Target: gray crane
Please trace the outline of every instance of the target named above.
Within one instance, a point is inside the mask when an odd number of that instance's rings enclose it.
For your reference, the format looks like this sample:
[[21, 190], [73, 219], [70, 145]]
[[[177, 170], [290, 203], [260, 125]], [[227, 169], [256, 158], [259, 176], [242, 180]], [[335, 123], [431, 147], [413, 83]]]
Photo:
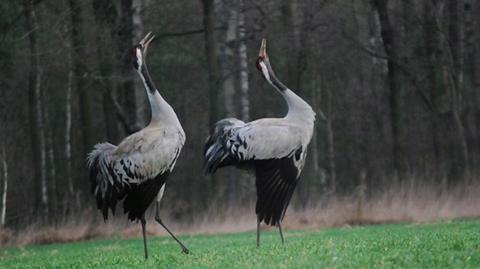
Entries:
[[268, 225], [278, 227], [282, 243], [284, 242], [281, 224], [305, 162], [307, 147], [312, 137], [314, 126], [315, 114], [311, 107], [300, 97], [278, 80], [271, 66], [266, 50], [266, 40], [263, 38], [256, 66], [261, 73], [263, 78], [277, 90], [287, 103], [288, 107], [288, 114], [282, 118], [268, 118], [260, 119], [246, 123], [234, 118], [228, 118], [218, 121], [213, 127], [205, 145], [205, 158], [204, 169], [207, 174], [213, 174], [218, 168], [226, 166], [236, 166], [242, 168], [246, 167], [255, 170], [257, 195], [256, 209], [257, 221], [257, 246], [260, 246], [260, 225], [262, 221]]
[[143, 40], [128, 52], [128, 56], [143, 82], [150, 105], [151, 111], [151, 121], [144, 129], [132, 134], [121, 141], [118, 146], [108, 143], [98, 143], [87, 157], [87, 165], [90, 175], [92, 190], [97, 202], [97, 208], [102, 212], [105, 222], [108, 218], [109, 208], [114, 215], [117, 202], [123, 201], [124, 214], [128, 214], [128, 219], [132, 221], [140, 221], [142, 229], [145, 259], [148, 259], [145, 211], [156, 198], [155, 211], [155, 219], [172, 237], [181, 247], [183, 252], [188, 254], [189, 250], [174, 236], [162, 221], [159, 215], [160, 203], [163, 196], [167, 179], [174, 167], [176, 161], [185, 142], [185, 134], [175, 112], [160, 94], [156, 88], [149, 74], [145, 60], [149, 44], [154, 39], [154, 35], [148, 33]]

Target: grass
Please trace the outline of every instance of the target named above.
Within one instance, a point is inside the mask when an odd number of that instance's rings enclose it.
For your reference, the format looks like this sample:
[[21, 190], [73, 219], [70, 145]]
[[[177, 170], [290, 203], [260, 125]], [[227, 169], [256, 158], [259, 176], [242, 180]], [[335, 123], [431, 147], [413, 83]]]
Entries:
[[257, 249], [255, 245], [255, 236], [254, 232], [222, 235], [198, 235], [180, 237], [193, 253], [189, 255], [183, 255], [174, 241], [166, 237], [149, 237], [150, 257], [148, 261], [143, 261], [143, 247], [141, 238], [135, 239], [120, 239], [100, 240], [66, 244], [58, 244], [0, 249], [0, 268], [220, 268], [480, 268], [480, 220], [461, 220], [418, 225], [412, 224], [365, 226], [361, 227], [329, 229], [314, 231], [286, 231], [286, 245], [281, 245], [277, 231], [262, 232], [262, 246]]

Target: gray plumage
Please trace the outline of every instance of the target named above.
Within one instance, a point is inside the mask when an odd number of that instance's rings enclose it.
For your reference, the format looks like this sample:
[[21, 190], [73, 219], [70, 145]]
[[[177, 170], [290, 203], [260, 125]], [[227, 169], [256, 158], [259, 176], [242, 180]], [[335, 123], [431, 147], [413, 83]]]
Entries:
[[[133, 134], [126, 138], [117, 146], [107, 143], [97, 144], [87, 158], [87, 165], [89, 169], [92, 186], [92, 191], [97, 200], [97, 208], [102, 211], [104, 218], [108, 219], [108, 208], [114, 213], [117, 201], [123, 200], [128, 195], [130, 191], [151, 179], [153, 179], [160, 175], [171, 172], [185, 141], [185, 137], [182, 126], [151, 124], [138, 132]], [[135, 215], [129, 215], [129, 218], [133, 220], [141, 218], [141, 216]], [[151, 203], [156, 196], [152, 196], [150, 201]], [[158, 187], [158, 192], [163, 185], [163, 184]]]
[[315, 117], [315, 113], [305, 101], [281, 83], [276, 77], [270, 65], [265, 46], [265, 41], [263, 41], [257, 66], [265, 79], [270, 84], [280, 93], [287, 103], [288, 107], [288, 114], [282, 118], [271, 118], [261, 119], [246, 123], [240, 120], [232, 118], [223, 119], [215, 124], [206, 143], [204, 152], [205, 158], [204, 169], [207, 174], [214, 173], [218, 168], [229, 165], [250, 167], [255, 171], [257, 192], [256, 214], [259, 222], [263, 221], [271, 225], [279, 225], [283, 218], [305, 162], [307, 147], [312, 137]]
[[146, 54], [149, 43], [155, 38], [149, 33], [140, 43], [133, 48], [129, 55], [144, 85], [151, 109], [151, 121], [145, 128], [127, 137], [116, 146], [109, 143], [103, 143], [97, 144], [87, 158], [87, 167], [89, 171], [92, 190], [97, 202], [97, 207], [102, 213], [106, 221], [110, 209], [114, 215], [117, 202], [123, 201], [123, 208], [129, 219], [133, 221], [141, 221], [144, 244], [145, 259], [148, 258], [146, 235], [146, 225], [145, 212], [156, 197], [155, 220], [181, 245], [183, 253], [189, 253], [188, 249], [177, 239], [163, 223], [159, 215], [160, 202], [163, 196], [167, 179], [175, 164], [185, 142], [185, 134], [174, 110], [162, 97], [152, 81], [145, 62]]
[[[97, 144], [87, 158], [87, 166], [90, 172], [90, 178], [92, 185], [92, 191], [97, 200], [97, 208], [102, 211], [104, 218], [108, 219], [108, 208], [114, 213], [117, 201], [125, 199], [124, 205], [125, 213], [129, 213], [129, 220], [141, 219], [144, 212], [146, 203], [150, 204], [165, 183], [167, 177], [173, 168], [185, 141], [185, 134], [174, 110], [163, 98], [154, 85], [149, 74], [145, 61], [148, 44], [154, 37], [149, 34], [132, 51], [134, 65], [145, 87], [151, 110], [151, 121], [145, 128], [127, 137], [116, 146], [109, 143]], [[142, 187], [150, 189], [144, 190], [148, 196], [144, 195], [140, 198], [148, 201], [134, 201], [128, 199], [129, 194], [136, 195], [135, 191]], [[128, 205], [127, 202], [138, 203], [142, 208], [135, 210], [135, 205]], [[156, 192], [152, 191], [152, 187]]]

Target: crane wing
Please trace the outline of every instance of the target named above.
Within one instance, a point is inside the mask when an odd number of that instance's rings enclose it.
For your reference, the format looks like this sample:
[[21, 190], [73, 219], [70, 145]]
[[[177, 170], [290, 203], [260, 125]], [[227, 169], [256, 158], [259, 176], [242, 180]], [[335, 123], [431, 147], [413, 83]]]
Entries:
[[[92, 191], [96, 198], [97, 202], [97, 208], [102, 211], [104, 218], [108, 219], [108, 209], [111, 209], [113, 214], [115, 213], [116, 203], [126, 197], [124, 204], [125, 212], [130, 214], [134, 207], [133, 205], [141, 203], [141, 207], [148, 206], [165, 181], [166, 177], [172, 169], [183, 145], [183, 140], [173, 140], [168, 137], [163, 137], [150, 141], [146, 141], [138, 135], [127, 138], [118, 147], [108, 143], [103, 143], [95, 145], [94, 150], [88, 155], [87, 162], [92, 187]], [[142, 139], [142, 141], [136, 141], [129, 143], [124, 143], [128, 139]], [[149, 189], [143, 191], [143, 195], [136, 195], [144, 189]], [[132, 212], [131, 220], [137, 216]], [[153, 195], [146, 195], [146, 191], [147, 191]], [[128, 147], [125, 145], [135, 145]], [[138, 200], [142, 197], [142, 201]]]
[[283, 218], [293, 193], [298, 181], [298, 178], [303, 167], [306, 155], [302, 146], [287, 156], [282, 158], [276, 159], [258, 160], [254, 161], [254, 166], [256, 177], [257, 198], [256, 209], [256, 213], [259, 221], [263, 221], [267, 224], [271, 225], [275, 225], [280, 222]]
[[246, 124], [238, 119], [225, 119], [216, 123], [210, 136], [207, 141], [205, 149], [205, 173], [214, 173], [217, 168], [228, 165], [236, 165], [247, 163], [253, 166], [256, 176], [257, 197], [256, 212], [259, 220], [271, 225], [275, 225], [282, 220], [297, 183], [299, 176], [304, 164], [306, 155], [306, 145], [302, 145], [302, 131], [277, 119], [265, 119], [252, 122]]
[[207, 174], [214, 173], [216, 169], [228, 165], [234, 165], [256, 160], [280, 159], [286, 157], [298, 148], [302, 146], [300, 138], [301, 134], [299, 130], [290, 127], [273, 120], [269, 121], [265, 120], [254, 121], [246, 124], [242, 121], [232, 118], [228, 118], [220, 121], [216, 123], [209, 137], [205, 146], [205, 160], [204, 167]]
[[114, 171], [115, 161], [113, 157], [113, 153], [117, 148], [117, 147], [109, 143], [96, 144], [93, 151], [87, 156], [87, 163], [92, 189], [92, 193], [95, 195], [97, 203], [97, 208], [102, 211], [105, 221], [108, 217], [108, 209], [110, 208], [114, 215], [117, 201], [124, 198], [126, 193], [126, 188], [129, 184], [128, 181], [125, 181]]

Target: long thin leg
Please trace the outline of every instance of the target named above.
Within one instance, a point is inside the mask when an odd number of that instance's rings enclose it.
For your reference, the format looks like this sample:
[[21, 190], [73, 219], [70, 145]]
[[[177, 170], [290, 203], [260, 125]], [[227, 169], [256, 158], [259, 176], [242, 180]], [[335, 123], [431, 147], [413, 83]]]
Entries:
[[185, 254], [189, 254], [190, 252], [183, 244], [183, 243], [176, 238], [173, 234], [163, 223], [159, 216], [159, 204], [157, 201], [156, 208], [156, 215], [155, 219], [170, 235], [182, 248], [182, 250]]
[[260, 220], [257, 216], [257, 247], [261, 246], [260, 245]]
[[281, 225], [280, 220], [279, 222], [278, 220], [277, 225], [279, 229], [281, 240], [283, 245], [284, 243], [284, 238]]
[[141, 222], [142, 228], [143, 239], [144, 245], [144, 250], [145, 260], [149, 259], [148, 258], [147, 242], [146, 235], [146, 223], [145, 216], [142, 216]]

